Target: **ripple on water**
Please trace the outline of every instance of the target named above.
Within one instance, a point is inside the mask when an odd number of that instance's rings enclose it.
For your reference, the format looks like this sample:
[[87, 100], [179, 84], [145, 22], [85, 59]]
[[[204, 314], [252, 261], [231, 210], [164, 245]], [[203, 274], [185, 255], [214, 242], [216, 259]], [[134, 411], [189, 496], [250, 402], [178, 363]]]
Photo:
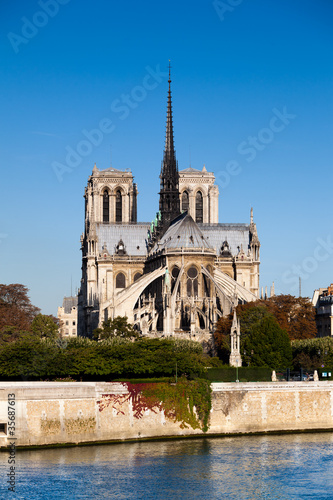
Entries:
[[[22, 451], [17, 453], [17, 482], [15, 499], [78, 499], [111, 498], [124, 500], [155, 499], [224, 499], [251, 500], [255, 499], [286, 500], [302, 499], [333, 500], [333, 456], [332, 451], [333, 433], [261, 436], [222, 438], [210, 438], [190, 440], [147, 442], [47, 450]], [[1, 455], [1, 490], [6, 491], [7, 457], [5, 453]]]

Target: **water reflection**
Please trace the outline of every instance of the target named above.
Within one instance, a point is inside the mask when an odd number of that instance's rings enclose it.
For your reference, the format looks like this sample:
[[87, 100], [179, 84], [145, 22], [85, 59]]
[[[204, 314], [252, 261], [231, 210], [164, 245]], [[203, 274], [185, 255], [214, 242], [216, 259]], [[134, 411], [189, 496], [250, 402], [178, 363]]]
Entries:
[[[296, 435], [237, 437], [124, 444], [17, 452], [17, 492], [15, 499], [83, 499], [87, 498], [144, 499], [180, 499], [194, 498], [217, 499], [333, 499], [333, 458], [332, 453], [333, 433]], [[6, 490], [7, 455], [3, 452], [0, 456], [1, 462], [1, 490]]]

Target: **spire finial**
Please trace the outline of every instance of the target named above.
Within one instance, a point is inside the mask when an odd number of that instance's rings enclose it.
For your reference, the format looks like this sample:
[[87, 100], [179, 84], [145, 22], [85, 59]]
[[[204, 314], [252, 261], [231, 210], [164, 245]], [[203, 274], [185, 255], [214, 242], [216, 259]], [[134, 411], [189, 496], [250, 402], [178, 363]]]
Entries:
[[253, 224], [253, 207], [251, 207], [250, 219], [250, 223]]
[[171, 78], [171, 62], [169, 58], [169, 81], [168, 79], [169, 86], [170, 88]]

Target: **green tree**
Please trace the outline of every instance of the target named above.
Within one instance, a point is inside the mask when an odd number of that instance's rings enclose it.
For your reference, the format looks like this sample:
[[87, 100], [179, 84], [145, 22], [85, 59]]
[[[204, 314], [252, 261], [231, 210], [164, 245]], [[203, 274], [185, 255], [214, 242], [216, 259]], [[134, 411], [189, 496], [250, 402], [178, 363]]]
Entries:
[[252, 333], [254, 326], [258, 324], [265, 318], [272, 315], [268, 310], [266, 306], [259, 301], [253, 303], [249, 303], [237, 306], [237, 316], [240, 320], [241, 326], [241, 333], [244, 337]]
[[[290, 295], [278, 295], [265, 300], [259, 300], [245, 304], [241, 304], [236, 307], [237, 316], [240, 320], [241, 326], [241, 337], [242, 339], [253, 331], [254, 326], [267, 316], [272, 314], [281, 328], [286, 331], [290, 340], [305, 339], [310, 339], [315, 337], [317, 333], [315, 318], [315, 310], [309, 299], [301, 297], [297, 298]], [[223, 317], [218, 320], [214, 334], [214, 339], [218, 354], [221, 360], [225, 363], [229, 363], [230, 347], [230, 332], [232, 321], [232, 313], [225, 317]]]
[[292, 341], [293, 361], [294, 368], [297, 369], [301, 367], [307, 370], [321, 369], [323, 364], [325, 368], [333, 368], [333, 337], [320, 337], [322, 338], [317, 338]]
[[22, 330], [14, 326], [4, 326], [4, 327], [0, 329], [0, 345], [12, 342], [14, 342], [27, 338], [31, 338], [34, 336], [33, 335], [30, 331]]
[[59, 371], [59, 358], [60, 350], [50, 341], [44, 341], [31, 335], [14, 342], [7, 343], [0, 346], [0, 376], [12, 379], [19, 378], [26, 380], [37, 378], [48, 378], [57, 375]]
[[94, 330], [93, 335], [94, 339], [110, 339], [115, 337], [128, 338], [138, 338], [139, 335], [127, 321], [127, 317], [116, 316], [113, 320], [110, 318], [102, 323], [102, 328], [98, 328]]
[[284, 369], [291, 365], [292, 359], [292, 352], [290, 340], [286, 332], [282, 329], [281, 329], [276, 320], [272, 315], [268, 314], [253, 325], [250, 333], [244, 338], [243, 346], [247, 352], [251, 352], [250, 366], [266, 366], [272, 369]]
[[218, 320], [214, 334], [214, 342], [219, 358], [223, 361], [224, 365], [229, 363], [230, 349], [230, 334], [232, 323], [232, 315], [230, 314], [226, 317], [222, 317]]
[[[253, 331], [254, 326], [258, 324], [264, 317], [271, 316], [265, 304], [261, 301], [256, 301], [237, 306], [236, 310], [238, 319], [240, 319], [241, 329], [241, 340], [242, 340]], [[220, 358], [225, 364], [229, 364], [230, 348], [230, 336], [233, 314], [232, 312], [226, 317], [221, 317], [218, 321], [214, 335], [215, 345], [217, 348], [218, 354]]]
[[56, 339], [58, 335], [58, 321], [53, 315], [48, 315], [38, 314], [33, 320], [31, 324], [31, 329], [34, 334], [40, 338]]

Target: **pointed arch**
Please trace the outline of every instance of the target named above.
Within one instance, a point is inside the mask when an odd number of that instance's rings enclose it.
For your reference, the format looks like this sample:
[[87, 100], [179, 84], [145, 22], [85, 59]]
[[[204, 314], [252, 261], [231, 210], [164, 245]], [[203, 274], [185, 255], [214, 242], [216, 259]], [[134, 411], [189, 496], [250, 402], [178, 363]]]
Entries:
[[180, 284], [178, 278], [180, 271], [179, 267], [176, 265], [172, 268], [171, 273], [171, 293], [173, 293], [177, 282], [179, 283], [179, 294], [180, 292]]
[[109, 222], [110, 206], [110, 200], [109, 191], [106, 187], [103, 191], [103, 222]]
[[181, 196], [181, 208], [182, 212], [189, 211], [189, 194], [187, 190], [184, 190]]
[[126, 278], [124, 273], [123, 272], [119, 272], [116, 276], [116, 288], [125, 288], [126, 286]]
[[122, 222], [123, 218], [123, 198], [122, 193], [120, 189], [117, 189], [115, 193], [116, 198], [115, 203], [116, 203], [115, 212], [115, 221], [118, 222]]
[[193, 265], [192, 265], [188, 268], [187, 273], [186, 288], [188, 297], [194, 297], [198, 296], [198, 278], [199, 274], [197, 268]]
[[143, 275], [139, 272], [136, 272], [134, 276], [133, 282], [135, 282]]
[[203, 221], [203, 195], [201, 191], [199, 191], [201, 190], [197, 191], [195, 199], [195, 219], [197, 223], [202, 223]]

